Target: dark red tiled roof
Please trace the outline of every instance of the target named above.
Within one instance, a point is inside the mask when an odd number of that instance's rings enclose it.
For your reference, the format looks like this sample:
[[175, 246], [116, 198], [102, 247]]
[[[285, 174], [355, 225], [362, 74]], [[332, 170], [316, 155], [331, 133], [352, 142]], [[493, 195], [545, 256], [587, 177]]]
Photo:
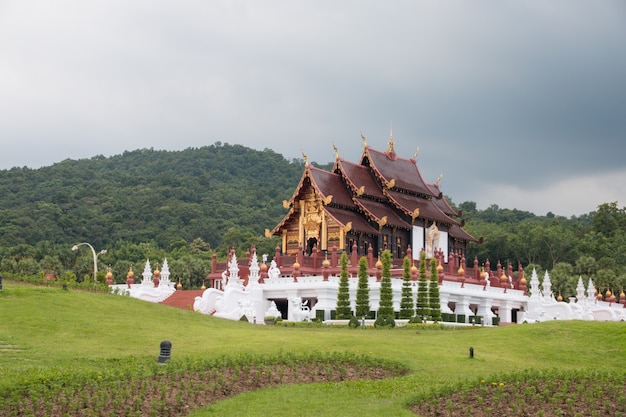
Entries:
[[419, 208], [419, 217], [434, 221], [442, 222], [450, 224], [456, 223], [456, 221], [449, 217], [440, 210], [433, 201], [434, 199], [429, 200], [417, 198], [412, 196], [395, 191], [386, 190], [385, 192], [389, 199], [397, 205], [404, 208], [407, 213], [412, 213], [417, 208]]
[[351, 193], [343, 182], [342, 177], [338, 174], [326, 171], [312, 166], [310, 169], [311, 176], [314, 184], [322, 195], [322, 197], [333, 196], [331, 204], [336, 205], [340, 205], [346, 207], [355, 207]]
[[397, 157], [390, 159], [385, 152], [378, 151], [368, 147], [365, 154], [369, 157], [370, 163], [373, 169], [381, 176], [383, 181], [387, 182], [393, 179], [395, 182], [395, 187], [427, 196], [431, 196], [435, 197], [432, 190], [427, 186], [420, 173], [417, 166], [414, 161], [408, 159]]
[[340, 159], [338, 163], [339, 168], [343, 174], [344, 177], [356, 193], [362, 186], [364, 191], [363, 195], [379, 198], [384, 198], [384, 197], [380, 183], [376, 179], [370, 168], [359, 164], [357, 164]]
[[449, 230], [449, 234], [453, 237], [464, 240], [474, 242], [478, 242], [478, 239], [475, 238], [468, 233], [464, 230], [457, 224], [455, 224], [451, 226]]
[[339, 223], [344, 226], [351, 222], [352, 225], [351, 230], [369, 234], [377, 234], [378, 230], [367, 222], [361, 213], [340, 209], [339, 208], [326, 206], [324, 210]]
[[434, 202], [441, 211], [447, 215], [455, 217], [460, 217], [459, 213], [454, 210], [449, 204], [441, 192], [438, 184], [427, 184], [433, 191], [434, 195], [439, 195], [443, 196], [439, 199], [433, 199]]
[[379, 222], [383, 217], [387, 217], [386, 225], [401, 227], [409, 230], [412, 226], [407, 222], [391, 207], [389, 205], [362, 198], [355, 198], [355, 202], [359, 205], [372, 217], [374, 221]]

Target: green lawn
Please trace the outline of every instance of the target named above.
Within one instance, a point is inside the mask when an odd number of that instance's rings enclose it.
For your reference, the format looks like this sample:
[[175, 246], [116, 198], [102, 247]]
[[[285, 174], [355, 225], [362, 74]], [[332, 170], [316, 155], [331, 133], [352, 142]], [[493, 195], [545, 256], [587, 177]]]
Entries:
[[[195, 412], [194, 416], [350, 416], [413, 416], [406, 404], [418, 394], [462, 381], [473, 381], [493, 375], [528, 369], [590, 369], [611, 370], [622, 369], [626, 351], [626, 323], [609, 323], [566, 321], [496, 327], [472, 327], [461, 330], [403, 329], [353, 329], [333, 327], [309, 328], [254, 325], [215, 318], [120, 296], [24, 285], [4, 279], [4, 290], [0, 292], [0, 391], [34, 374], [50, 372], [96, 372], [104, 367], [110, 368], [143, 357], [158, 359], [160, 342], [165, 339], [172, 341], [172, 359], [207, 358], [248, 354], [275, 355], [279, 353], [344, 352], [363, 354], [401, 362], [412, 370], [408, 375], [388, 380], [286, 386], [245, 393]], [[474, 359], [469, 358], [469, 347], [474, 347]]]

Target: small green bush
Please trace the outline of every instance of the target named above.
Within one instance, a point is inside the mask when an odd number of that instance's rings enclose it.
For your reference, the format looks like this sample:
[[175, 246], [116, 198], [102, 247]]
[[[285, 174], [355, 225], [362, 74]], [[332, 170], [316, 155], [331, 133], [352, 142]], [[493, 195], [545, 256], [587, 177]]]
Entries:
[[360, 326], [360, 321], [354, 316], [352, 316], [349, 321], [349, 327], [351, 327], [356, 328]]
[[396, 324], [395, 321], [394, 317], [391, 315], [387, 315], [389, 316], [380, 316], [375, 320], [374, 325], [376, 327], [387, 327], [394, 328]]

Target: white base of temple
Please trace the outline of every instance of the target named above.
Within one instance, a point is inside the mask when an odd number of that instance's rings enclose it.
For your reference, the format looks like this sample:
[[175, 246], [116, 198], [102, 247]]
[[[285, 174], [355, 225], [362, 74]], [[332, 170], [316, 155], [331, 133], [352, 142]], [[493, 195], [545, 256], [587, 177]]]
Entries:
[[[268, 276], [260, 284], [259, 265], [255, 254], [252, 259], [247, 286], [238, 275], [239, 269], [234, 255], [229, 264], [229, 270], [224, 272], [222, 278], [223, 289], [210, 288], [205, 290], [201, 297], [196, 297], [192, 310], [226, 319], [240, 320], [244, 315], [250, 323], [263, 324], [265, 317], [281, 317], [289, 321], [304, 321], [318, 318], [327, 323], [333, 323], [331, 312], [336, 309], [340, 277], [330, 276], [325, 280], [323, 276], [303, 276], [296, 279], [292, 276], [282, 276], [273, 261]], [[569, 303], [557, 301], [552, 295], [549, 274], [545, 274], [541, 291], [537, 273], [533, 271], [529, 294], [516, 289], [473, 284], [444, 280], [439, 286], [441, 313], [454, 314], [461, 324], [471, 325], [473, 321], [485, 325], [492, 325], [495, 317], [499, 323], [532, 323], [557, 320], [626, 321], [626, 307], [618, 302], [610, 303], [596, 299], [594, 284], [589, 280], [586, 296], [581, 277], [577, 287], [577, 296], [571, 298]], [[159, 280], [156, 286], [147, 261], [141, 284], [111, 285], [112, 291], [151, 302], [162, 302], [176, 291], [175, 284], [169, 281], [166, 259]], [[380, 284], [375, 277], [369, 277], [369, 302], [371, 311], [378, 311], [380, 299]], [[392, 278], [393, 303], [395, 311], [400, 311], [403, 279]], [[349, 289], [352, 311], [356, 309], [355, 302], [359, 278], [349, 277]], [[417, 298], [417, 281], [412, 281], [413, 300]]]
[[[133, 283], [110, 285], [111, 291], [121, 295], [125, 295], [140, 299], [144, 301], [159, 303], [171, 296], [176, 290], [175, 284], [169, 280], [169, 270], [166, 258], [163, 263], [162, 271], [154, 270], [156, 274], [158, 272], [158, 278], [156, 281], [151, 269], [149, 260], [147, 260], [145, 265], [141, 283], [137, 284]], [[129, 273], [132, 274], [132, 266]], [[134, 276], [129, 274], [129, 277]]]

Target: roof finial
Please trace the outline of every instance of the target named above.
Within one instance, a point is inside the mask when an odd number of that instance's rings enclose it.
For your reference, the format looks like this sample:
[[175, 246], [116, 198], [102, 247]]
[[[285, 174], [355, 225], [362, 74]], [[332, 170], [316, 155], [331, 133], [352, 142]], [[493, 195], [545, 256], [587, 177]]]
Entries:
[[339, 158], [338, 150], [336, 146], [333, 141], [333, 148], [335, 152], [335, 157], [337, 161]]
[[441, 179], [442, 179], [443, 175], [444, 174], [440, 174], [436, 181], [437, 185], [437, 187], [439, 187]]
[[303, 158], [305, 162], [305, 167], [308, 167], [309, 164], [308, 159], [303, 150], [302, 152], [301, 150]]
[[361, 130], [360, 134], [363, 141], [364, 147], [365, 148], [367, 147], [366, 138], [363, 134]]
[[395, 153], [394, 148], [394, 143], [393, 138], [392, 127], [390, 127], [390, 135], [388, 147], [387, 152], [388, 154], [392, 154]]
[[413, 158], [416, 162], [417, 161], [417, 157], [419, 153], [419, 147], [417, 147], [415, 152], [413, 156]]

